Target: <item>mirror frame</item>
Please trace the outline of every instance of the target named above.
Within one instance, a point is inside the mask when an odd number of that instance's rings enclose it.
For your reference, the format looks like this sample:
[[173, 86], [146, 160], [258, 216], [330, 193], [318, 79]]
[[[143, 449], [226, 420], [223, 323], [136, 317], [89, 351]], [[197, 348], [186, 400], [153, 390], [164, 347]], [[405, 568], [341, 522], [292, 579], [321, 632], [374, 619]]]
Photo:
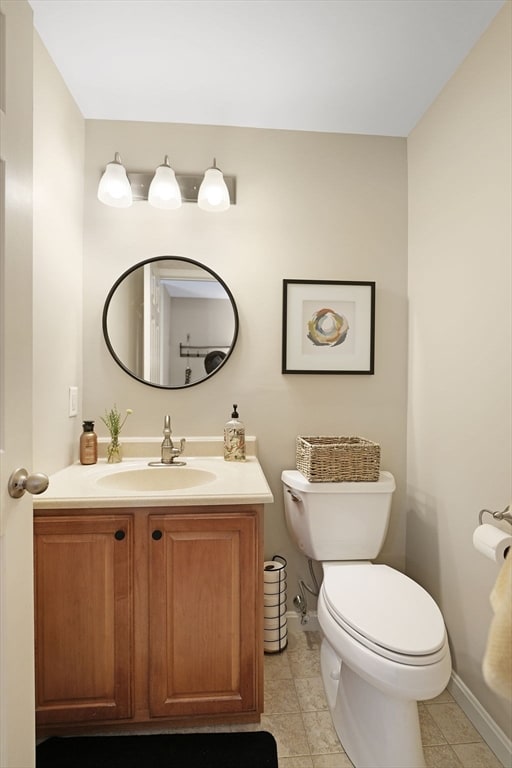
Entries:
[[[239, 317], [237, 307], [232, 293], [222, 278], [210, 268], [195, 260], [180, 256], [168, 255], [164, 256], [152, 257], [139, 262], [125, 271], [115, 282], [109, 292], [105, 301], [102, 316], [102, 327], [104, 340], [109, 351], [115, 361], [123, 371], [136, 380], [146, 385], [165, 390], [186, 389], [205, 382], [218, 372], [226, 363], [234, 350], [238, 336], [239, 328]], [[108, 311], [115, 292], [124, 279], [136, 270], [150, 263], [173, 260], [196, 266], [210, 274], [224, 289], [230, 302], [233, 311], [234, 329], [230, 348], [222, 362], [212, 371], [196, 381], [181, 385], [171, 386], [154, 383], [138, 376], [125, 365], [117, 355], [111, 342], [107, 327]]]

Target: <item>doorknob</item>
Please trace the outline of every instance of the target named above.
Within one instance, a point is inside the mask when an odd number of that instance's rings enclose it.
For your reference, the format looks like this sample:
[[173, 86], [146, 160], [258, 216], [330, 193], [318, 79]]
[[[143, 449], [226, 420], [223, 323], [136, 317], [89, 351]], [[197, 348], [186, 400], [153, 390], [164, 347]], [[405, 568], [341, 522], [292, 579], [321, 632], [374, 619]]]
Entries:
[[39, 494], [43, 492], [48, 488], [49, 482], [48, 476], [42, 473], [36, 473], [29, 475], [25, 468], [19, 468], [12, 473], [8, 482], [8, 489], [9, 493], [12, 498], [20, 498], [27, 491], [33, 494]]

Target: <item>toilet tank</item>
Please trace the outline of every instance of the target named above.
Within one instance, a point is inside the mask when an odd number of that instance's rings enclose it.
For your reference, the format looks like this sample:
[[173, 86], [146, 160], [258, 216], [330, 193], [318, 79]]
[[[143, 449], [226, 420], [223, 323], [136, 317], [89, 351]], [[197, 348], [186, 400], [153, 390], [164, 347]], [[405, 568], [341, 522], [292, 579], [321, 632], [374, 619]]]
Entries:
[[285, 516], [289, 532], [297, 547], [308, 557], [317, 561], [372, 560], [378, 555], [386, 536], [390, 515], [392, 495], [396, 487], [393, 475], [384, 471], [380, 472], [379, 480], [372, 482], [311, 483], [297, 470], [284, 470], [281, 477], [283, 485]]

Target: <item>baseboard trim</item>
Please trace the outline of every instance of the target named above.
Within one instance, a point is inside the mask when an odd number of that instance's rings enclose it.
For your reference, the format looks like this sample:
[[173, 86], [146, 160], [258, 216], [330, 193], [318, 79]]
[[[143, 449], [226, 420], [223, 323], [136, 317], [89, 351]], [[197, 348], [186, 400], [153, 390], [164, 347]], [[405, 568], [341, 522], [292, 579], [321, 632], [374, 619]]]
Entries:
[[[493, 752], [503, 765], [512, 765], [512, 741], [499, 727], [470, 690], [456, 673], [453, 671], [447, 687], [451, 694]], [[318, 620], [316, 612], [308, 612], [306, 616], [306, 622], [302, 624], [300, 614], [295, 611], [288, 611], [286, 615], [289, 631], [296, 633], [302, 631], [320, 631]]]
[[320, 631], [320, 628], [316, 612], [310, 611], [306, 614], [306, 620], [303, 624], [301, 621], [301, 615], [295, 611], [288, 611], [286, 615], [288, 630], [293, 632], [308, 631]]
[[455, 672], [452, 672], [447, 688], [461, 708], [478, 731], [487, 744], [503, 765], [512, 765], [512, 742], [491, 717], [478, 700]]

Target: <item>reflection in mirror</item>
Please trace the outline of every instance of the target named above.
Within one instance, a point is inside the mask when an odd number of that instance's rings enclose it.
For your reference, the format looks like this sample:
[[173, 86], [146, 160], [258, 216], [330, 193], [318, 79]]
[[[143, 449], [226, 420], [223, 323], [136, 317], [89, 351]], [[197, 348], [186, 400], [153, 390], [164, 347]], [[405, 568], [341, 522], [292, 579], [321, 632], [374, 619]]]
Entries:
[[168, 256], [143, 261], [126, 271], [114, 284], [107, 297], [103, 312], [103, 333], [108, 348], [115, 360], [128, 374], [149, 385], [165, 388], [181, 388], [197, 384], [217, 372], [227, 361], [235, 345], [238, 332], [238, 313], [232, 294], [220, 277], [207, 267], [187, 258]]

